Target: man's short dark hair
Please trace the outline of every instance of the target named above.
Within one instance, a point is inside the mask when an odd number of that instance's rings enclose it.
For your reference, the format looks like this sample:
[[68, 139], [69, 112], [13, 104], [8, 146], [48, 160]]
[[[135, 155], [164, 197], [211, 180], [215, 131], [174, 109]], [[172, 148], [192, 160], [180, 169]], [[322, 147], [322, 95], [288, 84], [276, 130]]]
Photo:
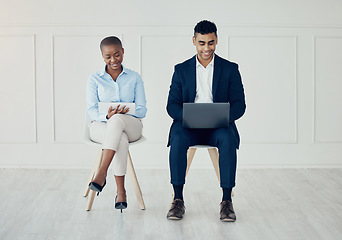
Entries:
[[203, 35], [211, 33], [215, 33], [216, 37], [217, 35], [217, 28], [215, 24], [216, 23], [211, 22], [207, 20], [202, 20], [201, 22], [197, 23], [194, 29], [194, 35], [196, 38], [196, 34], [199, 33]]
[[100, 49], [102, 49], [103, 46], [116, 45], [120, 45], [118, 46], [122, 47], [122, 43], [120, 39], [117, 37], [114, 36], [110, 36], [105, 38], [101, 41], [100, 45]]

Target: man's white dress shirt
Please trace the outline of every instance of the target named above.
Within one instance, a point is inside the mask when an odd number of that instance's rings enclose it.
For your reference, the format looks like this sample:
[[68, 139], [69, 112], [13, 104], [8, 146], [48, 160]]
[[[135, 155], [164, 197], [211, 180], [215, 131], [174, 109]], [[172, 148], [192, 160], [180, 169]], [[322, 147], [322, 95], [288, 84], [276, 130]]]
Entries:
[[200, 63], [197, 56], [196, 57], [196, 90], [195, 103], [213, 103], [212, 86], [213, 80], [214, 60], [215, 56], [214, 54], [212, 61], [205, 67]]

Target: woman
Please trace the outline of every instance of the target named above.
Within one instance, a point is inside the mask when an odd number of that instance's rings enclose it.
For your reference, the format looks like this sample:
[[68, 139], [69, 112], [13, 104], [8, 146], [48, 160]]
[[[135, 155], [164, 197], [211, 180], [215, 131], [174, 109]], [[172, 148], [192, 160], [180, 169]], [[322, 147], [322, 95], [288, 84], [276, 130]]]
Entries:
[[[122, 65], [124, 50], [121, 42], [119, 38], [112, 36], [102, 40], [100, 46], [102, 56], [106, 65], [103, 70], [98, 71], [90, 76], [87, 83], [87, 107], [88, 113], [92, 121], [89, 125], [90, 138], [94, 141], [103, 144], [103, 152], [101, 165], [93, 181], [89, 184], [89, 188], [97, 192], [101, 192], [106, 183], [107, 171], [114, 157], [113, 166], [115, 179], [117, 186], [117, 195], [115, 198], [115, 208], [120, 210], [127, 208], [127, 202], [124, 184], [127, 165], [127, 159], [129, 143], [138, 140], [141, 136], [143, 127], [140, 119], [145, 117], [147, 109], [143, 82], [139, 74], [126, 68]], [[136, 104], [136, 111], [133, 116], [126, 113], [130, 110], [124, 106], [119, 106], [115, 108], [110, 107], [107, 114], [99, 112], [98, 102], [130, 102]]]

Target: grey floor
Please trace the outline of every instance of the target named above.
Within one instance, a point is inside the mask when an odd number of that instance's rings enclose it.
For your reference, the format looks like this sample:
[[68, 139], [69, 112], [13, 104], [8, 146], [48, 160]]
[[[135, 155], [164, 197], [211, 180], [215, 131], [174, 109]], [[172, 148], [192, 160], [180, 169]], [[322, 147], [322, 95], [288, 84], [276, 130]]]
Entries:
[[221, 194], [214, 170], [191, 169], [184, 189], [186, 212], [183, 221], [170, 221], [165, 218], [171, 199], [171, 189], [168, 170], [137, 170], [147, 209], [143, 211], [139, 209], [129, 181], [127, 182], [128, 200], [128, 208], [122, 214], [113, 208], [115, 191], [114, 178], [107, 177], [107, 185], [100, 196], [95, 198], [93, 209], [89, 212], [85, 211], [86, 199], [82, 197], [85, 182], [88, 176], [88, 170], [48, 170], [2, 169], [0, 173], [0, 240], [14, 240], [19, 239], [28, 240], [71, 239], [140, 239], [240, 239], [246, 240], [261, 239], [291, 239], [309, 239], [342, 240], [342, 169], [238, 169], [237, 184], [233, 201], [238, 219], [235, 223], [219, 222], [219, 205]]

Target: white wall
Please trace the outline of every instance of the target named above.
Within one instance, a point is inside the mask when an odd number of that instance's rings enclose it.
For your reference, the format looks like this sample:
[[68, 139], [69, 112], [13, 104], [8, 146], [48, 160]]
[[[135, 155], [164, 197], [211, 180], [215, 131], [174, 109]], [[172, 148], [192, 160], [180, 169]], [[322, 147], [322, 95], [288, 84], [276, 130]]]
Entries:
[[[0, 163], [1, 167], [89, 168], [96, 154], [96, 147], [88, 146], [81, 142], [85, 104], [85, 88], [88, 75], [102, 67], [103, 63], [98, 46], [101, 39], [109, 35], [116, 35], [122, 38], [125, 49], [124, 65], [139, 72], [144, 80], [148, 103], [148, 114], [144, 122], [144, 134], [149, 141], [131, 148], [136, 168], [168, 168], [167, 136], [171, 121], [165, 110], [167, 96], [174, 65], [193, 56], [195, 52], [191, 39], [194, 25], [202, 19], [209, 19], [217, 24], [219, 37], [218, 54], [239, 64], [245, 88], [247, 107], [246, 115], [237, 122], [242, 141], [238, 155], [239, 167], [261, 167], [270, 166], [289, 167], [342, 166], [342, 90], [342, 2], [337, 0], [317, 1], [274, 1], [268, 0], [254, 1], [250, 0], [234, 1], [151, 1], [116, 1], [112, 0], [92, 1], [51, 1], [33, 0], [0, 1]], [[210, 167], [210, 161], [205, 151], [201, 149], [193, 164], [198, 167]]]

